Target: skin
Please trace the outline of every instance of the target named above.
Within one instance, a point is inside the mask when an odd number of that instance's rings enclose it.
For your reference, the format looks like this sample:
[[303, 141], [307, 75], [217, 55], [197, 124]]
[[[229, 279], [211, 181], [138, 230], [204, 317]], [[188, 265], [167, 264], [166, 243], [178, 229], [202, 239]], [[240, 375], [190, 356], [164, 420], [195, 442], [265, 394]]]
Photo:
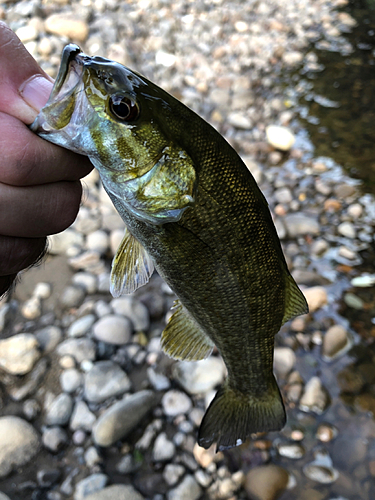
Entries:
[[0, 148], [1, 155], [0, 168], [0, 297], [8, 290], [19, 272], [35, 263], [44, 252], [47, 236], [64, 230], [75, 220], [80, 204], [82, 189], [79, 179], [88, 174], [92, 168], [88, 159], [43, 140], [29, 130], [27, 126], [31, 124], [48, 98], [53, 82], [41, 69], [16, 36], [4, 23], [0, 22]]

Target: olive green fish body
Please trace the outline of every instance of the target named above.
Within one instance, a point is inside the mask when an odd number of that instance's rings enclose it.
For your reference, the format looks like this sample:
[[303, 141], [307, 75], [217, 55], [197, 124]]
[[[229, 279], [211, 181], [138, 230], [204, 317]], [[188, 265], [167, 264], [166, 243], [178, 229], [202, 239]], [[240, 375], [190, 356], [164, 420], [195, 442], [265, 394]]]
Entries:
[[177, 100], [144, 78], [117, 64], [102, 58], [88, 58], [74, 45], [65, 49], [57, 82], [49, 102], [31, 127], [49, 141], [88, 155], [100, 173], [104, 186], [128, 228], [113, 262], [111, 290], [114, 295], [132, 291], [147, 282], [154, 266], [179, 298], [173, 314], [162, 335], [162, 347], [167, 354], [177, 359], [193, 360], [206, 358], [216, 345], [228, 368], [228, 376], [205, 414], [199, 433], [199, 444], [207, 448], [214, 442], [222, 449], [240, 444], [253, 432], [281, 429], [285, 422], [284, 406], [272, 371], [274, 338], [284, 321], [307, 311], [306, 301], [289, 273], [266, 201], [250, 173], [235, 151], [212, 127]]

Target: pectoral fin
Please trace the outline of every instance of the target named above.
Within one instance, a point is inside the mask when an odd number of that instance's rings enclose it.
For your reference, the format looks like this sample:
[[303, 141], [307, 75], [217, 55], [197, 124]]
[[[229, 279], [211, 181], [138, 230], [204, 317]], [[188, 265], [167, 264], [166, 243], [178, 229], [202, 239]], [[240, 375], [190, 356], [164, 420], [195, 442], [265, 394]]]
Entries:
[[161, 347], [166, 354], [175, 359], [184, 360], [199, 360], [207, 358], [212, 351], [214, 345], [210, 338], [206, 335], [196, 322], [192, 319], [187, 311], [177, 299], [174, 306], [174, 312], [162, 334], [161, 343]]
[[154, 265], [144, 248], [132, 234], [125, 228], [125, 233], [120, 245], [112, 262], [111, 278], [110, 283], [110, 290], [113, 297], [118, 297], [123, 294], [127, 294], [131, 293], [148, 282], [154, 270]]
[[286, 277], [285, 309], [282, 324], [295, 317], [304, 314], [308, 313], [308, 306], [305, 298], [303, 294], [297, 285], [292, 276], [288, 273]]

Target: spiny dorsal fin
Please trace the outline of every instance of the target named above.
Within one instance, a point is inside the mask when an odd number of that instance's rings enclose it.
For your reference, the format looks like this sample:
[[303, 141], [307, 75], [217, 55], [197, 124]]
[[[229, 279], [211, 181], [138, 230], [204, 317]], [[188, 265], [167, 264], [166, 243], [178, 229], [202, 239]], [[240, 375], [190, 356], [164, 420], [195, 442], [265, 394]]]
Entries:
[[161, 342], [161, 346], [164, 352], [169, 356], [175, 359], [182, 360], [199, 360], [207, 358], [211, 353], [214, 345], [210, 338], [206, 335], [196, 322], [190, 316], [187, 311], [177, 299], [173, 308], [174, 312], [162, 334]]
[[288, 273], [286, 277], [285, 309], [282, 324], [295, 317], [304, 314], [308, 313], [308, 306], [305, 298], [303, 294], [297, 285], [292, 276]]
[[148, 282], [153, 272], [154, 268], [153, 262], [143, 247], [129, 231], [125, 228], [125, 233], [120, 245], [113, 259], [112, 264], [110, 286], [110, 290], [113, 297], [118, 297], [123, 294], [127, 294], [131, 293]]

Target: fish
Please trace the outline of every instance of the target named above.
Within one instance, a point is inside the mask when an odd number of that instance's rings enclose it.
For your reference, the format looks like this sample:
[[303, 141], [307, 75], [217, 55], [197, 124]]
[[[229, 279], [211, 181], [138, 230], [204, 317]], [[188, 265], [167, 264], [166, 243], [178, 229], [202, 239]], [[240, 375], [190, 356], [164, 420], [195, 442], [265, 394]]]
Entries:
[[250, 172], [237, 153], [213, 127], [178, 100], [140, 74], [118, 63], [99, 56], [88, 57], [75, 43], [64, 48], [58, 74], [49, 99], [31, 126], [32, 131], [48, 141], [88, 157], [99, 172], [104, 187], [125, 224], [125, 234], [112, 263], [110, 290], [114, 297], [133, 292], [148, 282], [155, 268], [177, 296], [172, 315], [161, 336], [162, 351], [174, 359], [195, 361], [208, 358], [215, 346], [226, 364], [227, 376], [205, 413], [198, 432], [198, 444], [206, 449], [215, 443], [218, 451], [241, 445], [253, 433], [281, 430], [286, 423], [286, 413], [281, 394], [273, 372], [274, 337], [285, 322], [308, 311], [307, 301], [289, 272], [267, 202]]

